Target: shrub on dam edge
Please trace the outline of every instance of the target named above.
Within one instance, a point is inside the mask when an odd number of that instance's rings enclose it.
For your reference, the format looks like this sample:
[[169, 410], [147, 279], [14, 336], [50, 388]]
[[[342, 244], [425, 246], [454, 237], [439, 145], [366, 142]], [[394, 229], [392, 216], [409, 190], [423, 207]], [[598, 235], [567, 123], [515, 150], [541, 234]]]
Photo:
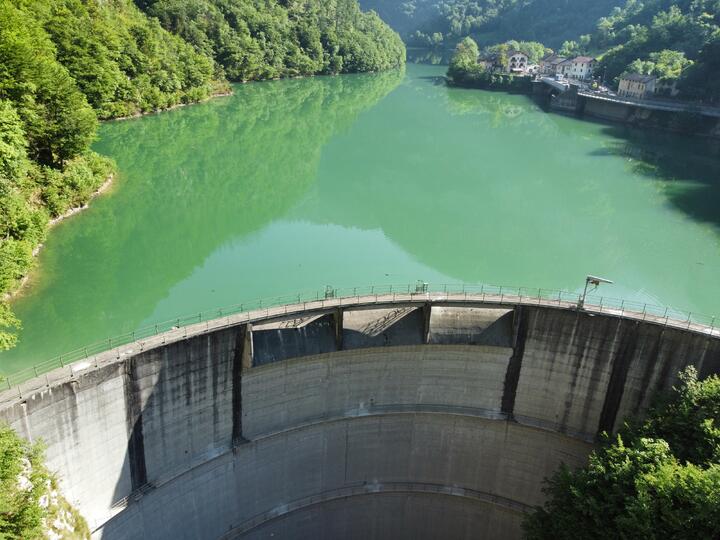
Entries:
[[549, 497], [543, 508], [538, 508], [525, 519], [525, 536], [530, 540], [557, 539], [644, 538], [707, 539], [720, 537], [720, 430], [715, 421], [720, 414], [720, 378], [715, 375], [698, 382], [696, 369], [689, 367], [680, 374], [680, 383], [673, 391], [650, 410], [646, 420], [640, 423], [629, 422], [614, 438], [605, 434], [599, 448], [590, 454], [588, 466], [574, 470], [563, 465], [547, 483], [544, 491]]
[[90, 535], [87, 523], [60, 494], [56, 478], [49, 472], [44, 463], [43, 446], [38, 443], [32, 444], [21, 438], [8, 425], [0, 424], [0, 538], [29, 540], [39, 538], [72, 539], [89, 539]]

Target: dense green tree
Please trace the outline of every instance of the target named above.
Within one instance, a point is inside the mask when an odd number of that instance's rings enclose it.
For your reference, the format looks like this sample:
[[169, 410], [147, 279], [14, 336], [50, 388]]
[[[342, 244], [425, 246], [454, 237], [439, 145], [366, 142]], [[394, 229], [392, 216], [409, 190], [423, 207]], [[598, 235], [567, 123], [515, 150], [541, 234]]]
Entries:
[[161, 28], [158, 22], [146, 18], [130, 0], [115, 0], [105, 3], [94, 0], [22, 0], [26, 7], [47, 33], [55, 47], [57, 59], [68, 71], [100, 118], [126, 116], [205, 98], [218, 88], [219, 83], [213, 81], [214, 75], [212, 59], [195, 51], [191, 46]]
[[590, 50], [589, 48], [591, 41], [591, 36], [587, 34], [581, 36], [577, 41], [573, 40], [565, 41], [559, 51], [559, 54], [563, 56], [570, 57], [589, 54]]
[[680, 88], [684, 94], [690, 98], [701, 99], [716, 103], [720, 102], [720, 31], [716, 31], [707, 43], [703, 47], [694, 64], [683, 72], [680, 82]]
[[681, 382], [672, 397], [650, 410], [646, 422], [627, 427], [614, 437], [606, 437], [599, 448], [591, 454], [587, 466], [576, 470], [563, 466], [549, 481], [545, 490], [549, 498], [545, 505], [529, 515], [525, 523], [526, 535], [528, 539], [602, 539], [607, 538], [678, 539], [717, 538], [720, 534], [720, 430], [714, 424], [720, 413], [720, 378], [713, 376], [701, 382], [692, 367], [681, 374]]
[[683, 71], [694, 63], [685, 57], [685, 53], [678, 51], [664, 50], [659, 52], [650, 53], [648, 60], [637, 59], [630, 64], [627, 69], [628, 72], [638, 73], [657, 76], [661, 81], [671, 81], [679, 79]]
[[478, 64], [479, 52], [478, 46], [472, 38], [466, 37], [458, 44], [452, 57], [450, 63], [448, 70], [448, 76], [455, 81], [460, 81], [465, 78], [470, 77], [483, 71], [481, 66]]
[[0, 0], [0, 99], [11, 100], [24, 124], [30, 157], [46, 165], [59, 165], [86, 149], [93, 137], [97, 126], [97, 121], [83, 94], [79, 92], [70, 74], [55, 58], [53, 44], [33, 15], [14, 6], [10, 0]]
[[616, 8], [607, 16], [599, 20], [590, 46], [595, 49], [609, 49], [601, 60], [600, 70], [605, 73], [608, 81], [616, 80], [625, 71], [640, 71], [657, 75], [666, 82], [677, 80], [682, 96], [716, 102], [720, 99], [720, 81], [717, 75], [717, 50], [714, 45], [720, 35], [720, 2], [716, 0], [647, 0], [643, 2], [628, 0], [624, 6]]
[[385, 25], [376, 14], [361, 12], [356, 0], [269, 0], [262, 2], [251, 0], [145, 0], [139, 5], [151, 15], [159, 19], [163, 27], [181, 36], [201, 52], [212, 57], [231, 80], [252, 80], [291, 76], [383, 70], [398, 66], [405, 61], [405, 49], [398, 35]]

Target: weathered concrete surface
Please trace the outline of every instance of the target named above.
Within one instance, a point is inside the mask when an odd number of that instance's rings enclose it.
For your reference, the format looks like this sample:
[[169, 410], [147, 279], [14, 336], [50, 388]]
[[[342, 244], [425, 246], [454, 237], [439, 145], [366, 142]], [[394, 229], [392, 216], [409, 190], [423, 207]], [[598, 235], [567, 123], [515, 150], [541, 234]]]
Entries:
[[433, 344], [462, 344], [512, 347], [512, 332], [513, 310], [503, 309], [438, 307], [432, 309], [429, 342]]
[[293, 319], [289, 321], [284, 325], [280, 323], [270, 324], [254, 327], [252, 335], [254, 355], [254, 365], [261, 365], [287, 359], [334, 351], [336, 350], [334, 323], [332, 315], [324, 315], [309, 321]]
[[129, 494], [131, 490], [130, 473], [127, 453], [128, 439], [125, 382], [122, 363], [84, 374], [75, 381], [55, 387], [28, 397], [0, 414], [20, 435], [32, 441], [42, 439], [46, 446], [46, 459], [49, 469], [61, 473], [63, 491], [68, 500], [80, 506], [85, 516], [106, 516], [109, 508], [115, 501], [117, 490]]
[[[525, 504], [533, 504], [541, 501], [540, 480], [556, 467], [561, 457], [579, 463], [589, 446], [564, 436], [515, 424], [470, 417], [432, 413], [370, 416], [318, 423], [260, 438], [155, 489], [104, 526], [103, 538], [140, 538], [145, 531], [153, 531], [153, 538], [215, 538], [236, 528], [249, 533], [248, 521], [267, 523], [291, 510], [296, 502], [306, 500], [304, 509], [314, 505], [306, 499], [312, 496], [318, 501], [342, 488], [355, 487], [365, 488], [368, 493], [381, 492], [385, 483], [405, 483], [412, 494], [412, 482], [450, 490], [454, 488], [481, 491], [486, 500], [502, 498], [504, 504], [484, 504], [484, 517], [490, 522], [500, 520], [513, 522], [507, 533], [499, 530], [495, 538], [513, 538]], [[393, 520], [393, 515], [385, 515], [380, 520]], [[311, 535], [295, 538], [315, 538]]]
[[253, 537], [332, 538], [336, 532], [353, 537], [382, 538], [431, 537], [434, 525], [420, 526], [434, 514], [446, 538], [478, 537], [517, 538], [522, 510], [542, 502], [541, 481], [562, 462], [581, 464], [598, 432], [615, 428], [629, 414], [643, 413], [656, 391], [671, 387], [680, 368], [694, 363], [703, 376], [720, 371], [720, 339], [713, 333], [558, 306], [452, 304], [426, 301], [300, 312], [284, 317], [253, 319], [185, 336], [174, 330], [149, 348], [142, 343], [126, 348], [97, 367], [28, 395], [0, 394], [0, 415], [25, 437], [46, 440], [49, 466], [58, 472], [66, 495], [87, 517], [98, 538], [188, 538]]
[[403, 410], [432, 410], [470, 414], [492, 418], [501, 418], [500, 407], [505, 373], [512, 350], [506, 348], [465, 346], [400, 346], [387, 349], [362, 349], [295, 360], [254, 369], [243, 376], [243, 434], [251, 440], [261, 436], [325, 418], [349, 417]]
[[[229, 329], [214, 334], [171, 344], [165, 347], [141, 353], [127, 361], [128, 401], [136, 412], [132, 420], [133, 429], [129, 445], [142, 443], [142, 453], [130, 460], [132, 466], [141, 470], [133, 486], [134, 491], [147, 483], [155, 484], [181, 471], [230, 450], [233, 421], [233, 364], [239, 336], [238, 329]], [[118, 491], [117, 500], [130, 494], [126, 491]]]
[[600, 430], [612, 431], [625, 417], [644, 411], [657, 391], [669, 389], [677, 380], [676, 376], [679, 370], [690, 364], [698, 366], [703, 376], [720, 371], [720, 343], [717, 339], [621, 318], [601, 317], [579, 312], [528, 309], [520, 308], [517, 313], [522, 321], [520, 339], [524, 350], [513, 412], [516, 420], [592, 441]]
[[[472, 540], [499, 538], [499, 530], [508, 538], [517, 538], [521, 535], [516, 514], [510, 510], [503, 512], [486, 503], [447, 495], [386, 493], [376, 493], [370, 496], [357, 496], [350, 501], [334, 500], [288, 514], [259, 527], [243, 537], [255, 540], [310, 538], [318, 540], [354, 539], [361, 540], [385, 539], [432, 540], [447, 538]], [[230, 533], [226, 538], [239, 538]]]
[[414, 345], [423, 343], [423, 314], [421, 309], [403, 306], [391, 309], [354, 310], [344, 312], [343, 348], [348, 349], [404, 345]]

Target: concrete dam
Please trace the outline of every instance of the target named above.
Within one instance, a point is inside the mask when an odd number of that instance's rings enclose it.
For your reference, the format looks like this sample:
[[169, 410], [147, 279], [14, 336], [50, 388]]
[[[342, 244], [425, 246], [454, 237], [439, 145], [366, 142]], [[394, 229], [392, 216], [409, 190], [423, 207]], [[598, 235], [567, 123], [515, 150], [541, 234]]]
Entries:
[[0, 394], [0, 416], [27, 439], [45, 441], [47, 464], [59, 475], [65, 495], [87, 519], [96, 539], [338, 539], [435, 539], [520, 538], [523, 513], [543, 502], [542, 483], [561, 464], [582, 465], [600, 432], [617, 429], [628, 416], [642, 414], [658, 391], [670, 389], [682, 367], [695, 364], [701, 377], [720, 372], [720, 332], [712, 328], [639, 313], [513, 296], [422, 293], [328, 299], [255, 311], [175, 329], [62, 368]]

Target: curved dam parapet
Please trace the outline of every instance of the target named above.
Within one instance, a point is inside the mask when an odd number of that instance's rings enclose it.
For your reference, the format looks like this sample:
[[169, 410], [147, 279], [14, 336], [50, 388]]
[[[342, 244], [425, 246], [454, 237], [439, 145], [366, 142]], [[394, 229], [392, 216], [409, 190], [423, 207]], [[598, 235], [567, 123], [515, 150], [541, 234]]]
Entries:
[[58, 472], [66, 495], [83, 513], [98, 539], [158, 538], [308, 538], [458, 538], [520, 538], [523, 512], [543, 502], [542, 481], [562, 463], [582, 465], [599, 432], [615, 430], [627, 416], [642, 414], [656, 392], [671, 388], [680, 369], [693, 363], [702, 376], [720, 372], [720, 333], [711, 328], [634, 313], [522, 298], [424, 293], [331, 299], [261, 310], [180, 328], [102, 354], [27, 382], [23, 387], [0, 393], [0, 416], [29, 440], [44, 439], [49, 467]]

